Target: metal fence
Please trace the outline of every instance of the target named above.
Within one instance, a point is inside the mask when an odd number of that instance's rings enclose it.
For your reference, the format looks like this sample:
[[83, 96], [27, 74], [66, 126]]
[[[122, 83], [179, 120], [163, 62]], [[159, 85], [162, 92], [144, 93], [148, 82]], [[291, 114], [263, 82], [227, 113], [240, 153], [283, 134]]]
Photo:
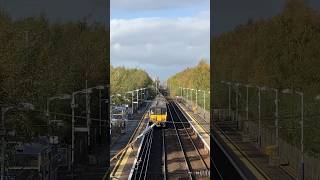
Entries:
[[179, 99], [178, 97], [178, 101], [190, 111], [192, 111], [194, 116], [196, 117], [199, 124], [209, 132], [210, 130], [210, 112], [207, 111], [202, 108], [198, 105], [191, 101], [186, 100], [184, 97], [180, 97]]
[[[232, 122], [237, 125], [235, 128], [242, 137], [242, 141], [250, 141], [256, 145], [257, 149], [266, 154], [267, 149], [272, 146], [275, 147], [275, 152], [270, 157], [272, 164], [280, 167], [297, 178], [301, 173], [302, 155], [301, 140], [303, 140], [304, 150], [304, 179], [316, 180], [320, 180], [320, 146], [318, 134], [320, 133], [318, 120], [320, 117], [317, 112], [320, 107], [320, 102], [314, 102], [313, 98], [305, 95], [304, 108], [304, 114], [301, 114], [301, 100], [299, 96], [292, 94], [280, 94], [276, 97], [275, 91], [261, 90], [259, 96], [259, 88], [251, 86], [248, 91], [245, 85], [230, 85], [215, 83], [215, 89], [212, 94], [214, 98], [212, 111], [213, 115], [213, 123], [217, 123], [226, 124]], [[301, 124], [301, 115], [303, 115], [304, 121], [304, 128]], [[304, 137], [302, 137], [302, 128], [304, 131]], [[275, 106], [277, 101], [278, 107]], [[276, 136], [277, 132], [278, 127], [278, 136]]]

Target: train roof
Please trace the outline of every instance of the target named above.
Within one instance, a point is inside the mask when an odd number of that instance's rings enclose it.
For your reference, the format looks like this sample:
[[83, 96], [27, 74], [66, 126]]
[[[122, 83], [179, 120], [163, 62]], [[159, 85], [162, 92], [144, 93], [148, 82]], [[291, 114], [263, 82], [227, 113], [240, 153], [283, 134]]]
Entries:
[[155, 99], [151, 106], [151, 108], [154, 107], [162, 107], [166, 108], [166, 100], [162, 95], [158, 95]]

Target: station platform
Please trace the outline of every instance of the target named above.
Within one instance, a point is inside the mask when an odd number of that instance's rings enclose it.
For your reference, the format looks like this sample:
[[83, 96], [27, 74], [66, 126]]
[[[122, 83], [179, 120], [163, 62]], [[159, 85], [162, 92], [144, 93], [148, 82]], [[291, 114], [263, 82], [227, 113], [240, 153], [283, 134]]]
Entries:
[[[139, 112], [133, 115], [133, 120], [128, 120], [127, 128], [127, 132], [118, 138], [113, 144], [110, 148], [110, 157], [112, 157], [118, 153], [128, 144], [134, 139], [144, 130], [148, 123], [148, 121], [145, 117], [145, 113], [148, 109], [151, 103], [150, 102], [146, 102], [145, 106], [140, 109]], [[110, 174], [110, 177], [105, 177], [105, 179], [128, 179], [131, 170], [141, 141], [141, 139], [134, 143], [130, 149], [130, 147], [125, 150], [117, 159], [109, 163], [112, 171]]]
[[236, 131], [231, 130], [224, 132], [220, 130], [216, 129], [218, 135], [224, 142], [229, 149], [237, 156], [240, 161], [252, 174], [256, 179], [267, 180], [276, 179], [291, 180], [296, 179], [287, 173], [278, 165], [270, 165], [269, 160], [270, 162], [269, 156], [262, 152], [258, 149], [256, 144], [252, 142], [248, 141], [243, 141], [242, 134]]
[[210, 121], [207, 120], [200, 116], [199, 114], [195, 113], [185, 105], [176, 101], [175, 101], [179, 108], [180, 108], [187, 118], [195, 131], [199, 134], [200, 138], [204, 143], [207, 149], [210, 150]]

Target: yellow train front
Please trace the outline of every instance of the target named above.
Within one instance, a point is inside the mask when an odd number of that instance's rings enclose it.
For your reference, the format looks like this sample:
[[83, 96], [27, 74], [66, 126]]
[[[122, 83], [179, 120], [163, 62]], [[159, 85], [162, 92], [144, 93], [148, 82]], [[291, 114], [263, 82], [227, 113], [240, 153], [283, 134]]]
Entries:
[[165, 127], [165, 126], [167, 119], [167, 112], [166, 99], [162, 96], [158, 96], [153, 103], [150, 108], [149, 113], [149, 120], [150, 124], [153, 123], [155, 123], [157, 127]]

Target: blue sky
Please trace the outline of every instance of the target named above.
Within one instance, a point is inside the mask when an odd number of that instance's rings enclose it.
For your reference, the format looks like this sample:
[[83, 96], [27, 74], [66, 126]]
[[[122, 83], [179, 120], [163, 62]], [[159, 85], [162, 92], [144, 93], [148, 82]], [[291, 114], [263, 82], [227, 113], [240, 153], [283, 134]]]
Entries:
[[129, 19], [145, 17], [169, 17], [167, 18], [193, 16], [197, 14], [202, 11], [207, 11], [209, 6], [209, 4], [207, 3], [204, 3], [190, 7], [178, 7], [162, 9], [151, 9], [153, 10], [148, 9], [140, 11], [134, 10], [128, 12], [128, 10], [119, 8], [118, 9], [114, 8], [111, 9], [111, 19], [114, 18]]
[[198, 63], [200, 59], [206, 59], [209, 64], [210, 58], [210, 0], [165, 0], [161, 1], [155, 0], [111, 0], [111, 24], [110, 28], [111, 32], [111, 64], [114, 66], [137, 67], [146, 70], [151, 77], [159, 76], [162, 81], [180, 71], [184, 70], [185, 68], [194, 66]]

